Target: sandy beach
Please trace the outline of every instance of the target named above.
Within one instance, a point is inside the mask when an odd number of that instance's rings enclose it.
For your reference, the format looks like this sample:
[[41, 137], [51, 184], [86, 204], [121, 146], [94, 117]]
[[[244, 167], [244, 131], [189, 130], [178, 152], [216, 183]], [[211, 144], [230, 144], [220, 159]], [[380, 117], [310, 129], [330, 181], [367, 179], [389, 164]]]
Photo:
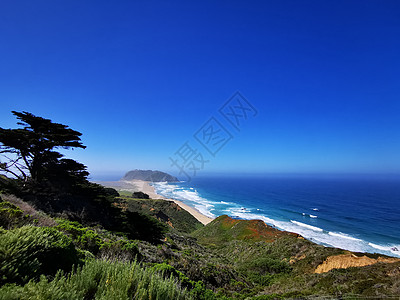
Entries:
[[205, 225], [211, 222], [213, 219], [209, 217], [204, 215], [201, 213], [196, 209], [187, 205], [180, 201], [173, 199], [169, 199], [161, 196], [156, 193], [154, 187], [150, 185], [148, 181], [134, 180], [136, 181], [132, 181], [138, 188], [141, 191], [147, 194], [153, 199], [162, 199], [172, 201], [179, 205], [182, 208], [187, 211], [192, 215], [199, 221]]
[[173, 199], [166, 198], [156, 193], [154, 187], [150, 185], [148, 181], [136, 180], [132, 180], [128, 181], [108, 182], [98, 182], [98, 183], [108, 187], [112, 187], [120, 190], [132, 192], [141, 191], [149, 195], [153, 199], [162, 199], [172, 201], [179, 205], [180, 207], [188, 212], [204, 225], [210, 223], [213, 219], [203, 214], [196, 209], [187, 205], [180, 201]]

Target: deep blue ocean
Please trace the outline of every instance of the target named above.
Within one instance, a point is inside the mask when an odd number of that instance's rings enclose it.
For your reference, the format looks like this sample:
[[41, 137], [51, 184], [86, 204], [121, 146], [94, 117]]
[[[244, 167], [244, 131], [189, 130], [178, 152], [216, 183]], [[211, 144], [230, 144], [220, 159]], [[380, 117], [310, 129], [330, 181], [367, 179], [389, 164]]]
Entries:
[[177, 199], [197, 209], [207, 216], [214, 217], [225, 214], [235, 218], [248, 219], [260, 219], [280, 229], [297, 233], [310, 240], [320, 244], [360, 252], [380, 253], [393, 256], [400, 256], [400, 177], [358, 176], [260, 176], [240, 176], [196, 177], [191, 182], [169, 183], [154, 183], [156, 192], [166, 197]]

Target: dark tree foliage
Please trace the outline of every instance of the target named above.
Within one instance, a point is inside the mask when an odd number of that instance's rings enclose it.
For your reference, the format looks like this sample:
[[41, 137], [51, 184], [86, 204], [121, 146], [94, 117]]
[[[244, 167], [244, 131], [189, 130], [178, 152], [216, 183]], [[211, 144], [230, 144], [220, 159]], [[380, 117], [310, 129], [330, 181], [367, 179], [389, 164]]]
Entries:
[[[39, 117], [27, 112], [12, 112], [24, 128], [12, 129], [0, 128], [0, 174], [0, 191], [12, 193], [34, 204], [37, 208], [49, 213], [62, 214], [72, 220], [76, 220], [85, 225], [93, 225], [100, 224], [106, 229], [123, 232], [131, 238], [139, 238], [154, 241], [160, 240], [166, 229], [158, 220], [141, 214], [134, 214], [122, 210], [115, 204], [119, 195], [115, 189], [108, 189], [87, 180], [88, 173], [86, 166], [71, 159], [64, 158], [58, 149], [86, 148], [81, 142], [81, 133], [61, 124], [55, 123], [50, 120]], [[3, 175], [13, 176], [12, 178]]]
[[58, 149], [87, 148], [80, 141], [81, 133], [71, 129], [67, 126], [62, 124], [54, 123], [51, 120], [36, 116], [27, 112], [19, 112], [14, 111], [12, 112], [20, 122], [16, 123], [24, 128], [10, 129], [0, 128], [0, 151], [1, 157], [0, 170], [5, 174], [14, 176], [16, 179], [25, 183], [29, 183], [34, 186], [40, 185], [45, 186], [57, 185], [58, 182], [63, 181], [71, 182], [77, 180], [85, 180], [88, 174], [84, 165], [69, 159], [62, 159], [63, 155], [56, 151]]
[[143, 192], [139, 191], [140, 192], [133, 192], [132, 197], [138, 199], [150, 199], [149, 195]]
[[119, 196], [119, 192], [113, 188], [106, 187], [105, 190], [105, 192], [109, 195], [114, 197], [118, 197]]
[[166, 226], [162, 223], [156, 219], [147, 215], [135, 212], [126, 211], [123, 216], [124, 220], [122, 223], [124, 231], [129, 232], [130, 239], [131, 238], [145, 240], [152, 242], [158, 242], [168, 230]]

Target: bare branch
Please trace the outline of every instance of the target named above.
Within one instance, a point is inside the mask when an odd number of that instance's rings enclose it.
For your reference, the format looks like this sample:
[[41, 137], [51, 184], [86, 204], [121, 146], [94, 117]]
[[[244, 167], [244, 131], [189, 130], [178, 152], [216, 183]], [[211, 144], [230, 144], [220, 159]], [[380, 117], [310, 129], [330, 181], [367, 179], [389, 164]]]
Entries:
[[[0, 169], [4, 171], [13, 175], [19, 179], [23, 179], [26, 180], [27, 176], [27, 174], [22, 170], [28, 168], [22, 164], [21, 164], [18, 162], [22, 159], [21, 157], [11, 158], [8, 156], [3, 154], [3, 157], [7, 159], [8, 161], [1, 164], [1, 168]], [[20, 173], [20, 175], [19, 176], [16, 172], [12, 171], [12, 168], [16, 168]]]
[[2, 170], [4, 172], [9, 173], [13, 175], [17, 178], [19, 179], [23, 179], [25, 178], [21, 178], [19, 175], [12, 171], [6, 168], [2, 168], [4, 167], [0, 165], [0, 170]]

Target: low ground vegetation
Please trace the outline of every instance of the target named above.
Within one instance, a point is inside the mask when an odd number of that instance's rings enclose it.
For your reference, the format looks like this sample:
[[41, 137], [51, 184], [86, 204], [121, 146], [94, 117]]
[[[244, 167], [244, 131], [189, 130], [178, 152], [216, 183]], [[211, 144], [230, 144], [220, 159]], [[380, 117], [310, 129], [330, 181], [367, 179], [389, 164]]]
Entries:
[[[193, 236], [170, 229], [158, 242], [129, 238], [125, 233], [106, 230], [101, 225], [89, 226], [57, 216], [51, 217], [18, 198], [1, 194], [1, 217], [0, 244], [1, 278], [0, 299], [131, 299], [304, 299], [315, 295], [340, 298], [353, 297], [380, 297], [386, 295], [397, 295], [400, 291], [400, 263], [386, 264], [377, 264], [360, 268], [335, 269], [323, 274], [313, 274], [315, 268], [329, 256], [343, 254], [343, 250], [316, 245], [297, 236], [282, 236], [271, 242], [250, 239], [241, 234], [234, 234], [230, 240], [222, 229], [227, 229], [225, 216], [218, 218], [210, 224], [193, 232]], [[206, 231], [215, 234], [213, 243], [209, 244], [209, 235]], [[239, 227], [240, 231], [252, 229]], [[36, 221], [39, 215], [42, 221]]]

